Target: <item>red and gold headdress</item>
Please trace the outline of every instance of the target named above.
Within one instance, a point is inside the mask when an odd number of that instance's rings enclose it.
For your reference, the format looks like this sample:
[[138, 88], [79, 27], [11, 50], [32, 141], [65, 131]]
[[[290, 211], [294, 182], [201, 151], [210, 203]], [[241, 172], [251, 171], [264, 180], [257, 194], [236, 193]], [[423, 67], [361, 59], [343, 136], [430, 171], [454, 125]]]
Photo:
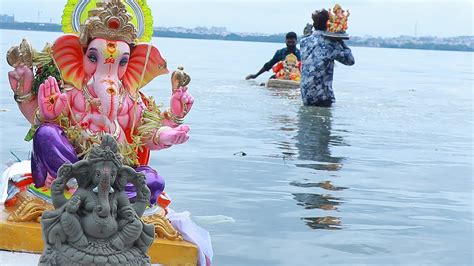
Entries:
[[122, 78], [123, 87], [135, 98], [137, 91], [157, 76], [168, 73], [166, 61], [161, 55], [158, 49], [150, 43], [153, 32], [153, 22], [150, 10], [147, 5], [145, 0], [69, 0], [64, 10], [62, 20], [63, 31], [67, 34], [57, 39], [52, 47], [52, 55], [55, 64], [58, 68], [65, 83], [69, 84], [78, 89], [82, 89], [86, 79], [82, 59], [84, 55], [83, 47], [87, 46], [93, 38], [101, 38], [111, 41], [123, 41], [129, 44], [133, 44], [127, 69]]
[[110, 40], [120, 40], [128, 43], [141, 42], [150, 42], [153, 32], [153, 21], [150, 10], [145, 0], [69, 0], [64, 10], [62, 18], [62, 28], [64, 33], [73, 33], [80, 36], [81, 43], [84, 45], [91, 39], [96, 38], [104, 38]]

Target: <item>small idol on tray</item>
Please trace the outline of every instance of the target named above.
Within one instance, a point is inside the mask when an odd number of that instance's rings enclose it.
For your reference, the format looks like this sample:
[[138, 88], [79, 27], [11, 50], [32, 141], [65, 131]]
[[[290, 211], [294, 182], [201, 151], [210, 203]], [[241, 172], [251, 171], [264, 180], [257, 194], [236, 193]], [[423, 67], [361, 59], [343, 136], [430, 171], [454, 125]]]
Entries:
[[347, 25], [350, 14], [349, 10], [344, 11], [339, 4], [336, 4], [332, 10], [330, 9], [328, 10], [329, 14], [329, 18], [327, 22], [327, 31], [323, 33], [323, 35], [330, 38], [341, 39], [349, 39], [349, 35], [346, 32], [348, 25]]

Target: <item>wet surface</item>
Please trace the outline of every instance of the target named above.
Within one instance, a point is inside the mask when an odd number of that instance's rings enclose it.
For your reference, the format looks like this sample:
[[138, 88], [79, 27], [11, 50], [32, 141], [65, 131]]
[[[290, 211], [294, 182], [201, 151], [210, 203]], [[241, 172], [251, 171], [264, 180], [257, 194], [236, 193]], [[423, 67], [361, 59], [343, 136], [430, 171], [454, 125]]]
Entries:
[[[257, 85], [265, 78], [254, 82], [242, 80], [246, 75], [259, 69], [280, 45], [274, 44], [154, 38], [153, 42], [168, 60], [170, 71], [182, 64], [192, 77], [190, 91], [197, 100], [186, 121], [191, 127], [190, 142], [164, 151], [153, 152], [151, 164], [166, 178], [166, 190], [173, 200], [171, 207], [178, 211], [190, 210], [198, 224], [210, 231], [214, 247], [215, 265], [307, 265], [340, 263], [345, 264], [472, 264], [473, 233], [472, 168], [472, 86], [472, 53], [362, 48], [353, 48], [356, 64], [352, 68], [336, 65], [334, 86], [337, 102], [333, 109], [302, 107], [298, 91], [269, 89]], [[22, 140], [29, 126], [17, 109], [6, 76], [8, 65], [2, 61], [0, 109], [10, 111], [0, 112], [2, 124], [1, 160], [5, 162], [13, 159], [10, 150], [21, 158], [27, 157], [32, 145]], [[37, 49], [60, 35], [52, 33], [2, 31], [9, 38], [2, 38], [1, 49], [4, 54], [12, 44], [18, 44], [25, 35]], [[142, 92], [153, 95], [167, 107], [170, 91], [169, 76], [163, 76], [150, 83]]]

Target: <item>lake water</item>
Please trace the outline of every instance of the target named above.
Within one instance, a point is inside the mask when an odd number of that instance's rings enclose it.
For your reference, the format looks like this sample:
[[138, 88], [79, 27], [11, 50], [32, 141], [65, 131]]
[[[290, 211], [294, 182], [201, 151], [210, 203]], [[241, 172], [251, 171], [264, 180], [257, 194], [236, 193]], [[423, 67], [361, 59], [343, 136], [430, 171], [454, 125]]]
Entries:
[[[151, 163], [166, 179], [166, 190], [173, 200], [171, 207], [178, 211], [189, 210], [197, 223], [210, 231], [214, 249], [214, 265], [249, 265], [406, 264], [472, 265], [473, 258], [473, 53], [365, 48], [352, 48], [356, 63], [353, 67], [337, 65], [335, 69], [334, 86], [337, 102], [331, 109], [303, 107], [298, 93], [272, 90], [257, 85], [270, 75], [264, 74], [256, 81], [244, 81], [246, 75], [257, 71], [282, 44], [154, 38], [153, 42], [168, 60], [170, 71], [183, 64], [192, 77], [190, 88], [196, 102], [186, 122], [191, 126], [191, 139], [185, 144], [153, 153]], [[22, 140], [29, 126], [18, 110], [7, 80], [7, 72], [11, 69], [2, 58], [0, 81], [2, 88], [0, 95], [0, 108], [8, 110], [0, 113], [1, 129], [0, 162], [12, 161], [11, 151], [21, 158], [27, 158], [32, 145]], [[54, 33], [1, 30], [1, 56], [24, 37], [28, 38], [36, 49], [41, 49], [45, 42], [53, 42], [60, 34]], [[170, 92], [169, 76], [160, 76], [143, 90], [148, 95], [153, 95], [167, 106]]]

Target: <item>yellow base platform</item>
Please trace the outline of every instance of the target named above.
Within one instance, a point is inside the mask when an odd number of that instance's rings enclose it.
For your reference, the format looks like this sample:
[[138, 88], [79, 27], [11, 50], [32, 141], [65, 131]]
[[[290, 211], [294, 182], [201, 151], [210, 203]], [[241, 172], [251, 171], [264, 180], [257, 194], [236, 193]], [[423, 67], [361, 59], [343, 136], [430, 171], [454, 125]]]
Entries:
[[[0, 250], [16, 251], [32, 253], [42, 253], [44, 247], [41, 232], [41, 228], [39, 222], [13, 222], [7, 221], [8, 211], [0, 208]], [[152, 263], [155, 263], [167, 265], [196, 265], [197, 259], [197, 248], [194, 244], [181, 240], [155, 239], [148, 253], [151, 258]]]

